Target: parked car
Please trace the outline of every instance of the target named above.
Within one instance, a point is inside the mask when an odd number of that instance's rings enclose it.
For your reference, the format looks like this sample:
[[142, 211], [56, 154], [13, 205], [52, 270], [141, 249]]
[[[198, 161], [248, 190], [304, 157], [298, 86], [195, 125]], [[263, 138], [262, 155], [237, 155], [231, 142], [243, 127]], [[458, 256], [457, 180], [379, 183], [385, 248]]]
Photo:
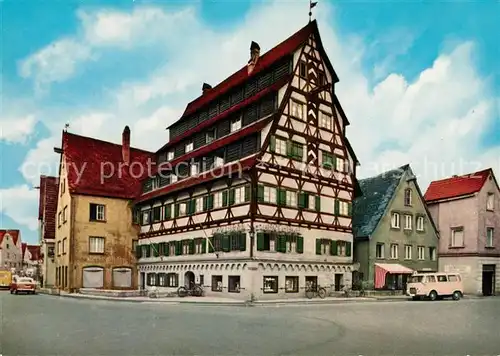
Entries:
[[13, 294], [24, 293], [31, 294], [35, 294], [36, 292], [36, 285], [35, 281], [31, 278], [27, 277], [14, 277], [12, 283], [11, 282], [10, 293]]
[[407, 285], [407, 295], [412, 297], [415, 300], [423, 298], [428, 298], [432, 301], [446, 297], [450, 297], [455, 300], [461, 299], [463, 295], [463, 286], [461, 276], [456, 273], [426, 273], [424, 274], [415, 274], [411, 276], [408, 284]]

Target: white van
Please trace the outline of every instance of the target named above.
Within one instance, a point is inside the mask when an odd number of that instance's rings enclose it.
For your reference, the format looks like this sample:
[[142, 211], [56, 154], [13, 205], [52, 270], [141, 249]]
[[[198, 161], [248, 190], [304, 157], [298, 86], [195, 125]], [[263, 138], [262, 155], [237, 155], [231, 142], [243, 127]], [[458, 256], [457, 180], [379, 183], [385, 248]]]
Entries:
[[461, 299], [463, 295], [463, 286], [461, 276], [456, 273], [421, 273], [410, 276], [407, 286], [407, 295], [412, 297], [413, 300], [416, 300], [428, 297], [432, 301], [446, 297], [450, 297], [455, 300]]

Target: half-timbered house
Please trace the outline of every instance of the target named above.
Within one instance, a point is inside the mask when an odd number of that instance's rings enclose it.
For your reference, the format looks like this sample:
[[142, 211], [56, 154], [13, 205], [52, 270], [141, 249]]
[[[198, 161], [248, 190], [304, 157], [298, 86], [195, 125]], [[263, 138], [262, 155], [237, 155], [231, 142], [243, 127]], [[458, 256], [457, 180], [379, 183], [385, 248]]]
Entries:
[[303, 297], [306, 285], [330, 286], [335, 283], [350, 286], [353, 268], [352, 253], [351, 205], [357, 186], [355, 178], [357, 159], [346, 137], [346, 128], [349, 124], [335, 93], [335, 84], [339, 80], [324, 50], [315, 20], [261, 56], [259, 44], [251, 42], [249, 62], [245, 66], [215, 87], [203, 83], [201, 96], [189, 103], [181, 118], [169, 127], [170, 139], [157, 153], [156, 172], [144, 182], [143, 193], [135, 202], [137, 222], [142, 225], [137, 253], [141, 286], [146, 289], [153, 287], [173, 292], [181, 285], [202, 284], [207, 294], [216, 295], [231, 293], [240, 298], [258, 298]]

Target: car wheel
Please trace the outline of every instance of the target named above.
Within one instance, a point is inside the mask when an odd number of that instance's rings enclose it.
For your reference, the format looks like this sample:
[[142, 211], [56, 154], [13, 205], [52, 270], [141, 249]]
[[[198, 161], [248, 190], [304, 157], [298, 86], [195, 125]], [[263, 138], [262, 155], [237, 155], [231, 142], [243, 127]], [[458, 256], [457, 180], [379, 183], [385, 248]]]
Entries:
[[456, 300], [460, 300], [462, 296], [461, 292], [457, 291], [455, 291], [452, 296], [452, 299], [458, 301]]
[[433, 290], [433, 291], [430, 292], [429, 297], [430, 300], [433, 301], [437, 300], [438, 296], [437, 292]]

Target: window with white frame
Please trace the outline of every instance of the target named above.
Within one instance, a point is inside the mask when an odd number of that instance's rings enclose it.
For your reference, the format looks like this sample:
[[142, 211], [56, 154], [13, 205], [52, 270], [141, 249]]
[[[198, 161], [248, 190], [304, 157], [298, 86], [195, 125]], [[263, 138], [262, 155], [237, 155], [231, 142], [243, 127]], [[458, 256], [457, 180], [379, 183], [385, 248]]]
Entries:
[[410, 188], [406, 188], [404, 194], [404, 205], [407, 206], [411, 206], [412, 204], [412, 190]]
[[486, 247], [493, 247], [494, 229], [493, 227], [487, 227], [486, 230]]
[[219, 167], [224, 165], [224, 159], [222, 157], [216, 156], [214, 159], [213, 167], [215, 167], [213, 168]]
[[412, 230], [412, 216], [410, 215], [405, 214], [404, 216], [405, 218], [405, 225], [404, 229], [407, 230]]
[[278, 138], [276, 138], [275, 143], [275, 151], [277, 154], [286, 155], [287, 153], [287, 148], [286, 140]]
[[245, 200], [245, 186], [242, 186], [235, 189], [235, 204], [239, 204], [244, 202]]
[[213, 207], [214, 209], [222, 207], [222, 192], [216, 192], [215, 194], [214, 192]]
[[174, 243], [170, 243], [169, 246], [169, 254], [170, 256], [174, 256], [176, 253], [176, 247]]
[[189, 254], [189, 241], [183, 241], [182, 246], [182, 254], [185, 255]]
[[424, 217], [422, 216], [418, 216], [416, 222], [416, 229], [419, 231], [424, 231]]
[[492, 193], [488, 193], [487, 198], [487, 203], [486, 208], [491, 211], [494, 210], [494, 194]]
[[394, 228], [400, 228], [400, 214], [395, 212], [393, 212], [391, 216], [391, 227]]
[[320, 127], [324, 128], [328, 130], [332, 130], [333, 123], [332, 116], [322, 111], [320, 111], [319, 114], [319, 119], [320, 117], [319, 124], [320, 122]]
[[179, 216], [185, 216], [187, 213], [187, 203], [180, 203], [179, 206]]
[[339, 200], [339, 214], [344, 216], [348, 216], [349, 214], [349, 204], [348, 202]]
[[186, 144], [185, 147], [185, 153], [191, 152], [192, 151], [194, 146], [193, 143], [194, 142], [190, 142]]
[[174, 159], [174, 151], [168, 151], [167, 154], [167, 160], [170, 161]]
[[411, 260], [412, 258], [412, 246], [410, 245], [405, 245], [405, 259], [407, 260]]
[[384, 259], [385, 257], [385, 244], [381, 243], [377, 243], [376, 248], [376, 258], [379, 259]]
[[196, 164], [192, 164], [190, 167], [190, 175], [193, 176], [197, 175], [199, 173], [198, 170], [198, 165]]
[[337, 157], [336, 158], [336, 170], [342, 172], [344, 172], [345, 169], [344, 168], [345, 162], [343, 158]]
[[93, 221], [105, 221], [105, 206], [101, 204], [92, 204], [91, 202], [90, 207], [90, 220]]
[[237, 131], [237, 130], [241, 129], [241, 117], [237, 117], [239, 118], [232, 119], [231, 122], [231, 132]]
[[390, 253], [391, 259], [398, 259], [398, 245], [396, 244], [391, 244], [390, 249]]
[[95, 237], [91, 236], [90, 238], [89, 236], [89, 253], [104, 253], [104, 247], [105, 241], [104, 237]]
[[418, 260], [424, 260], [425, 258], [425, 247], [423, 246], [419, 246], [417, 247], [418, 255]]
[[463, 247], [464, 245], [464, 238], [463, 234], [464, 232], [462, 227], [458, 227], [456, 228], [452, 228], [451, 233], [451, 247]]
[[297, 193], [292, 191], [286, 191], [286, 205], [289, 206], [297, 206]]
[[264, 198], [263, 196], [264, 202], [272, 203], [276, 203], [277, 199], [276, 195], [277, 193], [277, 189], [274, 187], [264, 186]]
[[291, 102], [291, 114], [292, 116], [297, 118], [302, 119], [304, 118], [304, 105], [301, 103], [300, 103], [293, 100]]
[[296, 251], [297, 242], [297, 238], [293, 236], [291, 236], [287, 239], [286, 246], [286, 251], [289, 253], [295, 253]]
[[203, 211], [203, 197], [198, 197], [200, 198], [196, 198], [195, 203], [195, 211], [198, 213]]
[[436, 248], [434, 247], [429, 247], [429, 255], [431, 260], [434, 261], [437, 259], [436, 252]]

